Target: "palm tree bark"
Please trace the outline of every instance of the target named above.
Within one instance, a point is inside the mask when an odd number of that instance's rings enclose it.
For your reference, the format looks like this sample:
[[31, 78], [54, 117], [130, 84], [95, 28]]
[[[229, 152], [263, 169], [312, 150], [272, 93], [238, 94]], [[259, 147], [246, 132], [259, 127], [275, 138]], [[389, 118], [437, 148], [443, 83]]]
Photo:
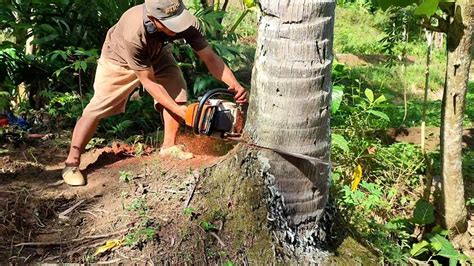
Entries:
[[[259, 0], [261, 11], [251, 93], [244, 138], [254, 144], [305, 154], [326, 160], [330, 158], [330, 120], [331, 77], [335, 0]], [[238, 243], [251, 243], [243, 252], [248, 256], [250, 264], [275, 264], [282, 259], [289, 264], [311, 262], [322, 263], [328, 253], [324, 251], [331, 213], [326, 211], [329, 194], [330, 167], [281, 155], [266, 149], [258, 149], [251, 145], [241, 144], [222, 161], [218, 163], [204, 180], [203, 186], [210, 192], [200, 201], [210, 208], [231, 209], [225, 223], [226, 233], [232, 234]]]
[[[251, 100], [246, 128], [246, 135], [254, 144], [305, 154], [327, 160], [330, 158], [330, 121], [331, 75], [335, 1], [303, 0], [260, 0], [261, 14], [258, 35], [256, 57], [252, 83]], [[271, 195], [269, 220], [273, 222], [280, 238], [290, 242], [293, 246], [307, 248], [324, 238], [318, 225], [328, 201], [330, 174], [330, 167], [283, 156], [270, 152], [260, 152], [269, 159], [269, 173], [272, 178], [270, 186]]]
[[462, 172], [462, 135], [465, 105], [469, 76], [469, 72], [471, 61], [472, 38], [474, 11], [474, 4], [469, 0], [457, 0], [453, 19], [448, 28], [447, 37], [447, 44], [448, 54], [446, 80], [444, 91], [442, 118], [441, 141], [442, 167], [441, 199], [439, 208], [440, 212], [440, 219], [442, 224], [453, 232], [462, 233], [466, 231], [467, 227], [467, 213], [464, 195], [464, 186]]

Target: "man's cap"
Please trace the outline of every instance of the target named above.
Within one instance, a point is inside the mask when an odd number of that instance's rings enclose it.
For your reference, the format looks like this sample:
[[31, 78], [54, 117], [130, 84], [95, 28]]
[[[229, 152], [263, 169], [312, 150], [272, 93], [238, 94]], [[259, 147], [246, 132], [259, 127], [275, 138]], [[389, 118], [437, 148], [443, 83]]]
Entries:
[[196, 22], [196, 18], [188, 11], [182, 1], [183, 0], [145, 0], [145, 6], [148, 14], [159, 20], [162, 24], [170, 30], [176, 33], [183, 32]]

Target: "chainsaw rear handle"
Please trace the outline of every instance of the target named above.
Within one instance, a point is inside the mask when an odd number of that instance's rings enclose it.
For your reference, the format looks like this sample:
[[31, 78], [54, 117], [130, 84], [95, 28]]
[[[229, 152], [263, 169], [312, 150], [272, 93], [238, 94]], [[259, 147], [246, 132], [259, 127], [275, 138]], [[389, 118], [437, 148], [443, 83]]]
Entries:
[[[236, 92], [232, 91], [228, 89], [220, 88], [216, 89], [214, 89], [209, 91], [205, 94], [204, 95], [200, 101], [198, 106], [196, 116], [194, 117], [200, 118], [202, 114], [203, 108], [207, 101], [213, 97], [213, 96], [220, 95], [225, 95], [233, 97], [236, 95]], [[200, 119], [195, 119], [193, 127], [193, 132], [196, 134], [200, 134]]]

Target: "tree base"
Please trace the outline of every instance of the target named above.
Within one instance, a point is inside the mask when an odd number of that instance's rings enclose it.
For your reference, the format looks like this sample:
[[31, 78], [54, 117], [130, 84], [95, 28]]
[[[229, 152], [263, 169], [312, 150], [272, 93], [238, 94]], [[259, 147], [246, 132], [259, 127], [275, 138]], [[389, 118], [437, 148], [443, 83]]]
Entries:
[[326, 240], [333, 221], [328, 211], [318, 220], [314, 219], [299, 225], [293, 225], [287, 218], [283, 198], [274, 185], [275, 177], [270, 173], [271, 163], [267, 156], [269, 151], [260, 151], [239, 144], [225, 159], [206, 171], [201, 190], [203, 192], [195, 199], [209, 214], [204, 214], [204, 218], [210, 220], [215, 219], [215, 213], [223, 214], [225, 222], [220, 235], [225, 235], [230, 249], [235, 251], [239, 250], [250, 264], [254, 264], [282, 262], [300, 262], [322, 263], [330, 253], [326, 251], [328, 246]]

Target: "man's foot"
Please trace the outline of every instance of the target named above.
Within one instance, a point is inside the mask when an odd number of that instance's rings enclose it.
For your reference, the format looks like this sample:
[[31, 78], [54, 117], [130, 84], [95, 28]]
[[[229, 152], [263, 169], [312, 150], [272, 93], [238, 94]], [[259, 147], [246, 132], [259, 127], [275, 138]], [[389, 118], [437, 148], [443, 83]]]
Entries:
[[70, 185], [71, 186], [82, 186], [86, 185], [86, 180], [82, 174], [77, 166], [67, 166], [63, 169], [62, 176], [62, 177], [66, 184]]
[[191, 159], [195, 156], [190, 152], [186, 152], [184, 149], [186, 148], [182, 145], [176, 145], [169, 147], [160, 149], [160, 150], [159, 154], [163, 156], [170, 156], [176, 158], [180, 160], [186, 160]]

